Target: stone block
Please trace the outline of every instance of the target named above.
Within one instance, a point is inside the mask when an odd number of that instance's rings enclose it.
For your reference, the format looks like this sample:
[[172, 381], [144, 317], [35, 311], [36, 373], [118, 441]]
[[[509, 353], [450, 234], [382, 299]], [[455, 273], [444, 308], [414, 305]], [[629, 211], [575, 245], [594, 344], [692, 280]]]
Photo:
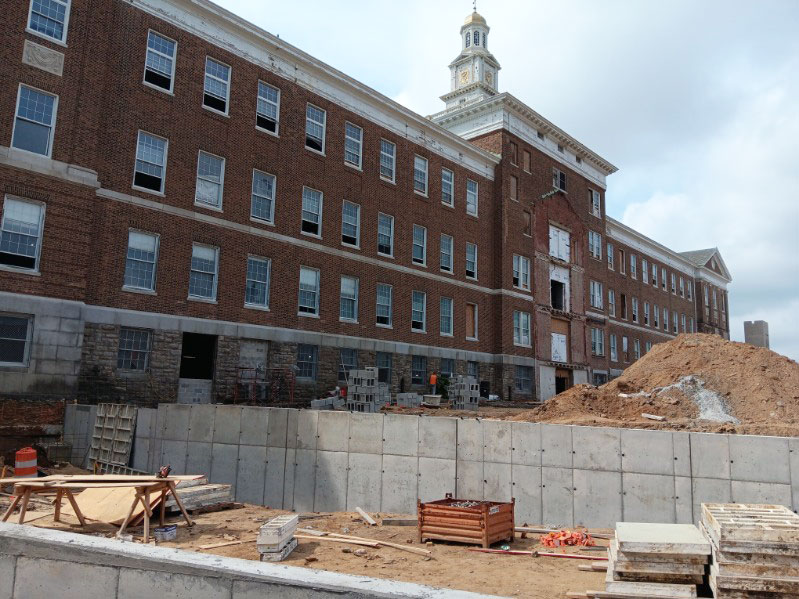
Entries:
[[13, 556], [0, 554], [0, 597], [7, 599], [11, 599], [13, 595], [15, 577], [16, 561], [16, 557]]
[[462, 461], [458, 460], [456, 464], [456, 489], [455, 496], [460, 499], [479, 500], [483, 499], [484, 472], [482, 461]]
[[350, 413], [349, 452], [354, 453], [382, 454], [383, 445], [383, 426], [384, 414]]
[[350, 429], [350, 412], [343, 412], [323, 411], [318, 413], [317, 424], [318, 443], [317, 448], [320, 451], [343, 452], [348, 451]]
[[691, 445], [691, 472], [693, 478], [707, 478], [730, 479], [729, 439], [727, 435], [708, 433], [690, 433]]
[[574, 498], [574, 526], [580, 526], [606, 528], [613, 528], [617, 522], [622, 521], [622, 505], [621, 472], [584, 470], [574, 469], [573, 474]]
[[572, 428], [573, 465], [575, 469], [612, 471], [621, 472], [621, 452], [620, 429], [605, 427], [585, 427], [577, 426]]
[[75, 346], [57, 346], [56, 357], [57, 360], [68, 361], [80, 361], [82, 356], [82, 351], [81, 347]]
[[162, 404], [158, 408], [165, 410], [165, 416], [163, 434], [162, 438], [165, 440], [184, 441], [188, 440], [188, 435], [190, 411], [190, 406], [173, 404], [168, 405]]
[[543, 466], [563, 468], [572, 468], [573, 462], [572, 437], [572, 426], [540, 424], [541, 440], [541, 462]]
[[31, 558], [21, 556], [17, 558], [13, 597], [28, 598], [58, 597], [60, 599], [86, 599], [86, 597], [109, 597], [109, 590], [117, 590], [118, 572], [116, 568], [65, 561]]
[[302, 449], [295, 450], [293, 497], [293, 510], [299, 512], [309, 512], [314, 511], [314, 501], [316, 478], [316, 450]]
[[512, 476], [510, 463], [495, 463], [485, 462], [483, 466], [484, 477], [483, 500], [510, 502], [512, 497]]
[[383, 424], [383, 455], [418, 456], [419, 424], [421, 419], [419, 416], [390, 414], [385, 414]]
[[347, 503], [348, 470], [348, 456], [347, 452], [316, 451], [316, 480], [314, 500], [314, 511], [324, 512], [329, 511], [345, 511]]
[[37, 315], [35, 318], [35, 328], [39, 331], [61, 331], [61, 318], [57, 316], [41, 315]]
[[512, 463], [527, 466], [541, 466], [541, 425], [537, 423], [513, 422], [511, 424], [512, 450]]
[[286, 448], [285, 469], [283, 481], [283, 509], [290, 510], [294, 510], [294, 483], [296, 468], [296, 449], [290, 448]]
[[190, 405], [189, 428], [188, 441], [211, 443], [214, 436], [214, 425], [217, 406], [209, 404]]
[[673, 475], [674, 467], [674, 460], [672, 438], [672, 433], [668, 431], [642, 430], [631, 429], [621, 429], [622, 470], [625, 474], [632, 473], [667, 475]]
[[691, 477], [691, 434], [687, 432], [675, 432], [672, 432], [672, 439], [674, 459], [674, 473], [676, 476]]
[[349, 463], [346, 506], [346, 511], [354, 511], [356, 507], [360, 507], [368, 512], [379, 512], [381, 507], [382, 461], [382, 456], [378, 454], [354, 453], [348, 453]]
[[690, 524], [694, 522], [693, 513], [692, 488], [692, 482], [691, 477], [675, 476], [675, 509], [676, 523], [685, 524]]
[[267, 442], [269, 409], [261, 407], [245, 407], [242, 409], [241, 422], [241, 429], [240, 442], [244, 445], [266, 446]]
[[173, 599], [194, 599], [200, 597], [204, 599], [230, 599], [232, 581], [210, 576], [188, 575], [169, 572], [123, 568], [120, 572], [117, 599], [139, 599], [143, 597], [169, 597]]
[[445, 417], [433, 417], [429, 418], [420, 418], [419, 425], [419, 457], [446, 459], [453, 460], [452, 467], [454, 471], [454, 461], [456, 457], [457, 441], [457, 425], [458, 419]]
[[233, 405], [216, 405], [216, 410], [214, 418], [214, 428], [213, 443], [236, 444], [240, 443], [242, 407]]
[[299, 449], [316, 450], [318, 439], [318, 418], [319, 412], [310, 410], [299, 410], [297, 413], [297, 424], [296, 447]]
[[732, 435], [728, 437], [729, 444], [730, 472], [732, 481], [748, 481], [772, 483], [791, 484], [791, 477], [788, 438], [746, 435]]
[[560, 468], [542, 467], [542, 489], [541, 493], [542, 499], [542, 525], [549, 527], [574, 526], [574, 507], [573, 470], [569, 468]]
[[464, 461], [481, 462], [483, 459], [484, 447], [484, 439], [482, 421], [475, 419], [459, 419], [457, 422], [457, 457], [458, 461]]
[[411, 456], [389, 455], [383, 455], [382, 466], [381, 511], [391, 513], [416, 514], [416, 505], [418, 485], [418, 458]]
[[791, 488], [790, 484], [784, 484], [731, 480], [731, 492], [732, 502], [737, 503], [772, 504], [791, 507]]
[[179, 475], [186, 474], [187, 450], [187, 441], [162, 440], [160, 462], [163, 465], [170, 465], [174, 474]]
[[212, 456], [210, 477], [209, 482], [230, 484], [233, 485], [233, 492], [235, 495], [236, 480], [238, 468], [238, 455], [239, 445], [229, 444], [214, 443], [212, 447]]
[[727, 503], [731, 502], [731, 487], [730, 480], [694, 477], [692, 480], [692, 497], [694, 522], [698, 522], [701, 518], [701, 503]]
[[267, 459], [265, 481], [263, 493], [263, 504], [274, 509], [279, 509], [283, 507], [287, 450], [283, 447], [266, 447]]
[[210, 478], [211, 474], [212, 448], [212, 444], [207, 442], [199, 442], [189, 441], [187, 445], [186, 470], [187, 474], [199, 474]]
[[[424, 502], [443, 499], [447, 493], [455, 493], [456, 487], [456, 463], [454, 459], [419, 457], [419, 498]], [[429, 420], [438, 420], [438, 418], [432, 418]]]
[[515, 517], [517, 526], [525, 524], [532, 526], [543, 524], [542, 513], [541, 466], [514, 465], [511, 469], [513, 496], [515, 500]]
[[488, 462], [510, 464], [512, 460], [512, 445], [511, 422], [495, 420], [483, 420], [484, 460]]
[[[674, 491], [675, 493], [674, 476], [668, 475], [629, 473], [625, 471], [623, 475], [623, 521], [632, 522], [643, 522], [676, 523]], [[667, 431], [667, 436], [671, 437]]]
[[267, 451], [265, 446], [257, 445], [239, 445], [237, 481], [235, 489], [235, 497], [236, 501], [258, 505], [263, 505], [264, 488], [267, 466]]

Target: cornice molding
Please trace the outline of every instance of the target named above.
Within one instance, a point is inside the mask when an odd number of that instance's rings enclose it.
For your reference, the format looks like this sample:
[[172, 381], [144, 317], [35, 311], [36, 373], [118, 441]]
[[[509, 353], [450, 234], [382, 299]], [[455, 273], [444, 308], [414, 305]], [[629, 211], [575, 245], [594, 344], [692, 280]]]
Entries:
[[642, 252], [664, 264], [694, 278], [696, 268], [692, 263], [676, 252], [638, 232], [611, 217], [606, 215], [606, 235]]

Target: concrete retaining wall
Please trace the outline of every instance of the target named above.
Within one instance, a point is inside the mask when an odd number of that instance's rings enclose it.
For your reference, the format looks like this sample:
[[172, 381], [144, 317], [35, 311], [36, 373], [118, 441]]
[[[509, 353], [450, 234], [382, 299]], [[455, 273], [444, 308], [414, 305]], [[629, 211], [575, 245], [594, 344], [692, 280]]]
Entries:
[[175, 473], [207, 473], [212, 481], [234, 484], [236, 500], [299, 511], [353, 510], [356, 505], [368, 511], [415, 513], [417, 497], [425, 502], [452, 493], [465, 499], [516, 500], [516, 519], [520, 523], [573, 526], [612, 527], [618, 521], [696, 522], [701, 501], [774, 503], [799, 508], [799, 439], [768, 437], [569, 426], [488, 420], [211, 405], [162, 405], [156, 410], [139, 410], [133, 466], [154, 472], [160, 465], [171, 464]]
[[0, 522], [0, 599], [22, 599], [53, 596], [62, 599], [137, 599], [143, 597], [169, 597], [177, 599], [253, 599], [260, 598], [305, 599], [350, 597], [355, 599], [378, 598], [473, 599], [487, 596], [411, 584], [275, 564], [271, 564], [117, 541], [109, 539]]

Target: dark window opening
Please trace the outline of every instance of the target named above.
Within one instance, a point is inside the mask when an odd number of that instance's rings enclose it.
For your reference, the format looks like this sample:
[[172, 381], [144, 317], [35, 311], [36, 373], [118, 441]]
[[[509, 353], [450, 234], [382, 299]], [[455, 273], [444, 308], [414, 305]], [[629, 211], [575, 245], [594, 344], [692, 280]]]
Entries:
[[551, 287], [551, 307], [558, 310], [565, 310], [565, 286], [563, 282], [552, 280], [550, 281]]
[[211, 108], [220, 112], [225, 113], [226, 111], [226, 102], [225, 100], [209, 94], [205, 93], [203, 102], [205, 106]]
[[426, 384], [427, 372], [427, 358], [423, 356], [412, 356], [412, 364], [411, 383], [415, 385], [421, 385]]
[[351, 236], [346, 234], [342, 234], [342, 243], [344, 243], [350, 245], [356, 246], [358, 245], [358, 241], [357, 237]]
[[0, 264], [27, 269], [35, 269], [36, 265], [36, 258], [12, 253], [0, 252]]
[[569, 382], [569, 376], [560, 376], [556, 375], [555, 380], [555, 390], [557, 395], [565, 391], [570, 387]]
[[257, 117], [257, 126], [260, 128], [268, 131], [274, 133], [277, 131], [277, 120], [258, 114]]
[[621, 317], [626, 320], [628, 316], [627, 311], [627, 305], [625, 293], [620, 295], [621, 309]]
[[162, 185], [162, 178], [137, 171], [134, 176], [134, 185], [141, 188], [148, 189], [153, 191], [160, 192]]
[[319, 235], [319, 225], [320, 224], [304, 220], [303, 219], [301, 227], [302, 232], [303, 232], [315, 235]]
[[608, 375], [603, 373], [594, 373], [593, 377], [594, 379], [594, 384], [595, 386], [599, 386], [607, 383], [608, 381]]
[[165, 75], [148, 69], [146, 69], [144, 78], [146, 82], [150, 84], [170, 92], [171, 84], [171, 77]]
[[347, 382], [349, 371], [358, 368], [358, 359], [357, 350], [353, 349], [340, 349], [340, 361], [338, 375], [338, 380], [341, 382]]
[[217, 337], [213, 335], [208, 335], [192, 333], [184, 333], [183, 336], [179, 378], [213, 380], [215, 352]]
[[383, 352], [376, 352], [376, 365], [378, 369], [378, 382], [381, 383], [391, 384], [392, 354]]
[[309, 136], [311, 135], [306, 135], [306, 140], [305, 145], [309, 148], [317, 151], [321, 153], [323, 149], [322, 139], [317, 137]]

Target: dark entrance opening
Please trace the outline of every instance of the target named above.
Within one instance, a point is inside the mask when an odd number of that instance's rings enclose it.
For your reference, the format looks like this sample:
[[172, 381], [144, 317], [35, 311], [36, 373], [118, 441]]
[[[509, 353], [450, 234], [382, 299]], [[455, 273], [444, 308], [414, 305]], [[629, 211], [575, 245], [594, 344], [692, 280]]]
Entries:
[[554, 309], [561, 310], [565, 310], [565, 303], [564, 298], [565, 286], [562, 282], [554, 280], [550, 280], [551, 288], [551, 304]]
[[571, 371], [562, 369], [556, 369], [555, 380], [555, 388], [556, 394], [562, 393], [572, 386], [571, 379]]
[[480, 381], [479, 385], [480, 391], [480, 397], [483, 398], [488, 399], [490, 392], [490, 381]]
[[183, 338], [179, 378], [213, 380], [215, 352], [217, 337], [213, 335], [190, 333], [184, 333]]

